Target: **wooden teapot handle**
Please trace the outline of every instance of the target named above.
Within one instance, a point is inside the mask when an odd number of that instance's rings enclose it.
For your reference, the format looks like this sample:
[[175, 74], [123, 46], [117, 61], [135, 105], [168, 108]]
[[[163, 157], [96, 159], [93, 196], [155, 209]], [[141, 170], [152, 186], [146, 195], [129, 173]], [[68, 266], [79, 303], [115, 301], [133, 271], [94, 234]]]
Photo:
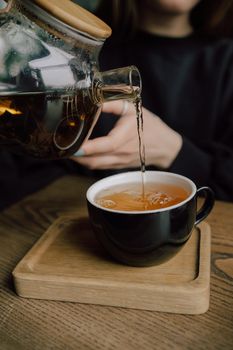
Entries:
[[61, 21], [74, 28], [81, 32], [86, 33], [93, 37], [97, 39], [104, 39], [108, 38], [111, 34], [111, 28], [105, 23], [100, 19], [90, 12], [78, 5], [74, 3], [69, 0], [34, 0], [35, 5], [36, 4]]

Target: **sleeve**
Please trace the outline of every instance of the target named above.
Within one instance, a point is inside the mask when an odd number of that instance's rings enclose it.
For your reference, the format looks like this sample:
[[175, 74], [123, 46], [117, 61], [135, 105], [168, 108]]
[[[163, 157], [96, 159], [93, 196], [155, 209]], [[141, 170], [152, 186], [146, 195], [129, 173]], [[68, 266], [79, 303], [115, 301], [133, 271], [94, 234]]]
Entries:
[[68, 160], [59, 160], [49, 161], [31, 158], [29, 157], [17, 155], [9, 152], [0, 150], [0, 170], [1, 168], [0, 177], [0, 211], [20, 200], [26, 196], [31, 194], [43, 188], [60, 177], [72, 173], [73, 162]]
[[[183, 140], [183, 145], [181, 150], [177, 157], [169, 169], [169, 171], [181, 174], [188, 177], [194, 181], [198, 186], [202, 186], [206, 185], [211, 187], [215, 193], [216, 199], [228, 201], [233, 201], [233, 144], [225, 145], [226, 144], [216, 142], [196, 145], [184, 137]], [[231, 131], [231, 144], [233, 141], [233, 131]]]
[[194, 142], [184, 137], [183, 138], [183, 145], [181, 150], [177, 157], [171, 166], [169, 171], [180, 173], [190, 178], [199, 186], [207, 185], [211, 187], [215, 193], [216, 199], [228, 201], [233, 201], [233, 54], [231, 54], [227, 65], [228, 69], [225, 70], [224, 79], [222, 79], [220, 90], [221, 92], [219, 100], [220, 101], [217, 116], [214, 135], [206, 140], [197, 140]]

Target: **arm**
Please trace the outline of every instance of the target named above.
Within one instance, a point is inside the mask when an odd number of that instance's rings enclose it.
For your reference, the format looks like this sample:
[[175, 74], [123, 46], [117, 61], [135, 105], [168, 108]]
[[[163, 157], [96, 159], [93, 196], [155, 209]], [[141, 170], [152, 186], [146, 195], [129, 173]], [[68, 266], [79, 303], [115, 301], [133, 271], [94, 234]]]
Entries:
[[169, 169], [169, 171], [181, 174], [190, 178], [199, 186], [206, 185], [210, 186], [214, 191], [217, 199], [229, 201], [233, 201], [233, 145], [229, 146], [220, 143], [212, 142], [204, 144], [201, 143], [196, 145], [187, 139], [183, 137], [183, 146], [175, 160]]

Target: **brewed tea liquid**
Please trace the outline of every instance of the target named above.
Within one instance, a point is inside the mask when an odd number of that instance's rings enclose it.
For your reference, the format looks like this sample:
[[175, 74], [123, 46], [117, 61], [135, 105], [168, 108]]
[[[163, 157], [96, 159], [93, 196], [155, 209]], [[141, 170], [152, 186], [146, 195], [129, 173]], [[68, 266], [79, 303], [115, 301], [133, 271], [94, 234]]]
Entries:
[[30, 154], [39, 158], [55, 158], [66, 157], [74, 153], [82, 143], [87, 135], [99, 108], [90, 101], [89, 93], [81, 91], [64, 90], [62, 91], [25, 93], [13, 94], [5, 96], [0, 96], [0, 145], [5, 145], [12, 150], [17, 152]]
[[108, 190], [104, 190], [97, 195], [95, 199], [96, 203], [103, 207], [116, 210], [129, 211], [139, 211], [152, 210], [164, 208], [177, 204], [181, 202], [186, 199], [189, 195], [185, 189], [172, 185], [165, 184], [161, 183], [144, 183], [144, 193], [142, 193], [140, 183], [129, 183], [122, 185], [117, 185]]

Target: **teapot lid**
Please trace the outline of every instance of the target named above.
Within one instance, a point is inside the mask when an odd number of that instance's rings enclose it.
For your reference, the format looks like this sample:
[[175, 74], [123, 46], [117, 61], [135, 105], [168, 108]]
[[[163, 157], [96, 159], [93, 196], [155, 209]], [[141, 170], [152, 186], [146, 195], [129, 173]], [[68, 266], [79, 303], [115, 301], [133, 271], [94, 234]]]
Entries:
[[108, 38], [111, 34], [111, 28], [105, 23], [100, 19], [90, 12], [78, 5], [69, 0], [34, 0], [34, 3], [59, 20], [81, 32], [85, 33], [97, 39], [104, 39]]

